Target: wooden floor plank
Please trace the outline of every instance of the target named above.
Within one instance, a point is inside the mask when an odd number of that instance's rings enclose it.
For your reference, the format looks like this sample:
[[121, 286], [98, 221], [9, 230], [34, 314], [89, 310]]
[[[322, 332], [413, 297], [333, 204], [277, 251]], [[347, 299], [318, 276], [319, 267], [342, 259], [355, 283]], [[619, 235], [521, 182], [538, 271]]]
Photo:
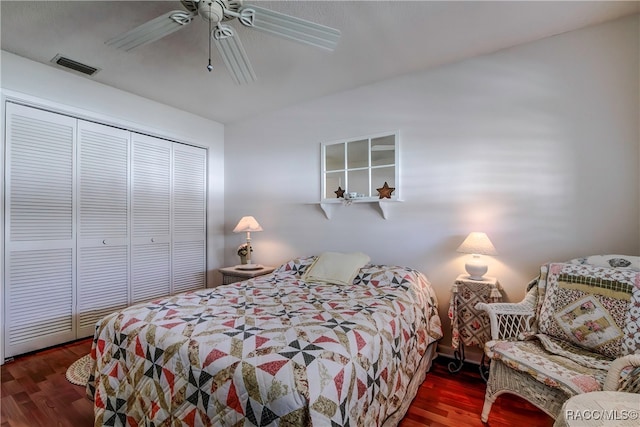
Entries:
[[[0, 427], [91, 427], [93, 423], [93, 403], [85, 397], [85, 387], [73, 385], [65, 379], [66, 368], [91, 349], [91, 339], [86, 339], [18, 357], [1, 367]], [[479, 427], [488, 426], [479, 420], [484, 398], [485, 385], [474, 365], [465, 366], [459, 373], [452, 374], [447, 371], [448, 358], [437, 358], [399, 427], [445, 427], [452, 426]], [[512, 395], [504, 394], [497, 399], [493, 406], [488, 425], [492, 427], [509, 427], [521, 425], [537, 427], [551, 427], [554, 420], [524, 400]]]

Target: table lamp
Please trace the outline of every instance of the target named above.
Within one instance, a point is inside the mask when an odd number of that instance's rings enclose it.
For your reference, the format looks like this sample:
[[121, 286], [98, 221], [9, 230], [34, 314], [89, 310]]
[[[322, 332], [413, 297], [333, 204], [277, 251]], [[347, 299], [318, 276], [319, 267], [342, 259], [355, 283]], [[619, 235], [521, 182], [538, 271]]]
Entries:
[[457, 252], [472, 254], [472, 258], [465, 263], [465, 268], [471, 280], [484, 280], [483, 276], [488, 270], [487, 264], [481, 255], [497, 255], [497, 251], [486, 234], [482, 232], [471, 232], [457, 249]]
[[250, 233], [253, 232], [264, 231], [260, 225], [253, 216], [243, 216], [240, 220], [232, 232], [246, 232], [247, 252], [247, 264], [243, 264], [236, 267], [237, 269], [246, 270], [253, 270], [261, 268], [261, 266], [257, 264], [253, 264], [251, 261], [251, 254], [252, 250], [251, 245], [251, 240]]

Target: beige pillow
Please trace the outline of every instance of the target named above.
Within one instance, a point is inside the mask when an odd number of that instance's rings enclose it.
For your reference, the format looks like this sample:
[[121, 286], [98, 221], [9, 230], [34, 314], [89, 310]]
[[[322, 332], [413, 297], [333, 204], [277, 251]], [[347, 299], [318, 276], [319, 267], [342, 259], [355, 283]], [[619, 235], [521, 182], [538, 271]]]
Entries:
[[303, 280], [324, 282], [334, 284], [351, 285], [359, 270], [370, 261], [370, 256], [359, 252], [350, 254], [331, 252], [324, 252], [319, 256], [310, 267], [308, 267], [303, 277]]

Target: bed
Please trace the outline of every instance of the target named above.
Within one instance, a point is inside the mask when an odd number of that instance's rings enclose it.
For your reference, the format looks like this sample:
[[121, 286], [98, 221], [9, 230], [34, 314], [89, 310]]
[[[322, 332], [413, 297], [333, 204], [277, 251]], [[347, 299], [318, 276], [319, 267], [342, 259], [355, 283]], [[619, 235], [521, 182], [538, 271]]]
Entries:
[[86, 394], [94, 401], [95, 426], [119, 425], [136, 426], [395, 426], [404, 415], [435, 356], [435, 347], [442, 334], [435, 295], [425, 275], [411, 268], [367, 264], [358, 270], [351, 284], [335, 284], [305, 279], [305, 270], [317, 260], [315, 256], [294, 259], [280, 266], [271, 274], [232, 284], [185, 293], [133, 306], [108, 316], [97, 323], [91, 351], [92, 366]]

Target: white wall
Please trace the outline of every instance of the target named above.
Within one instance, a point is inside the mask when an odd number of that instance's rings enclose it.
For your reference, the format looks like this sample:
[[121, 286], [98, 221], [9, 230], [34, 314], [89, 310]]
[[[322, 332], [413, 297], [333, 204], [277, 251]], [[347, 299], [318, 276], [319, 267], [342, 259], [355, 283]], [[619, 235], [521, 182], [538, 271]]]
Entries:
[[1, 51], [1, 87], [5, 96], [18, 98], [45, 106], [52, 106], [56, 110], [110, 124], [116, 124], [134, 130], [208, 148], [208, 167], [209, 171], [208, 192], [208, 248], [207, 261], [209, 273], [208, 282], [214, 285], [216, 280], [215, 270], [222, 265], [224, 248], [223, 222], [224, 208], [224, 125], [144, 98], [97, 83], [88, 78], [32, 61], [5, 51]]
[[[487, 231], [500, 255], [489, 261], [489, 275], [498, 276], [509, 301], [520, 301], [527, 281], [536, 276], [540, 263], [599, 253], [640, 254], [640, 236], [639, 33], [638, 16], [564, 34], [473, 59], [341, 93], [225, 126], [225, 263], [237, 264], [236, 248], [245, 238], [230, 232], [242, 215], [254, 215], [265, 231], [253, 234], [254, 261], [275, 266], [294, 256], [316, 254], [324, 250], [363, 251], [375, 262], [407, 265], [423, 271], [435, 286], [446, 333], [450, 329], [446, 314], [452, 281], [464, 270], [465, 256], [454, 252], [469, 231]], [[320, 143], [378, 132], [400, 130], [402, 203], [394, 205], [387, 221], [372, 206], [361, 204], [342, 208], [328, 221], [316, 204], [320, 197]], [[450, 345], [448, 334], [441, 344]]]

